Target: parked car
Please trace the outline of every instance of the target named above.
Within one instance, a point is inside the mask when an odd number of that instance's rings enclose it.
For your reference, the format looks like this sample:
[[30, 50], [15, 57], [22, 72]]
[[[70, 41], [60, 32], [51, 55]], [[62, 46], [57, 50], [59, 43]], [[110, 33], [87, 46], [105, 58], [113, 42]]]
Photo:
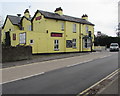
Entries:
[[117, 43], [111, 43], [110, 46], [110, 51], [119, 51], [119, 44]]

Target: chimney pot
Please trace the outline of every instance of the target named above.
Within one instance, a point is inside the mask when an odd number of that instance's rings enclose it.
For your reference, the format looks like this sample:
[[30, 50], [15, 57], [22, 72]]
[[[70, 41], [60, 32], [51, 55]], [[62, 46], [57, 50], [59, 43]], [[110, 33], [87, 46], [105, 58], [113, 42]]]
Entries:
[[22, 16], [20, 15], [22, 14], [17, 14], [18, 17]]

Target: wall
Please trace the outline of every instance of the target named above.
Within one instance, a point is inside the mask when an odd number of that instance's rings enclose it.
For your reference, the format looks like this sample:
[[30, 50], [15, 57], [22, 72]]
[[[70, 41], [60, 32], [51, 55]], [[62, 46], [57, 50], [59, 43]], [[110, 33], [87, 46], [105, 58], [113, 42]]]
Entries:
[[[91, 34], [92, 38], [92, 42], [94, 42], [94, 26], [85, 24], [81, 24], [81, 33], [82, 33], [81, 37], [81, 41], [83, 46], [82, 47], [82, 51], [91, 51], [91, 48], [84, 48], [84, 44], [82, 43], [84, 43], [83, 38], [85, 35], [89, 35], [88, 34], [86, 31], [86, 26], [88, 26], [88, 31], [91, 31], [92, 35]], [[94, 49], [94, 46], [92, 46], [92, 49]]]
[[[80, 42], [79, 38], [80, 34], [80, 28], [79, 23], [70, 22], [66, 21], [65, 26], [65, 48], [66, 46], [66, 40], [69, 40], [76, 39], [76, 48], [66, 48], [66, 51], [64, 52], [73, 52], [81, 50], [80, 49]], [[73, 24], [76, 24], [76, 31], [74, 34], [73, 29]]]
[[6, 62], [13, 61], [23, 60], [30, 59], [32, 55], [32, 47], [28, 46], [24, 46], [14, 47], [4, 47], [3, 45], [2, 50], [2, 62]]
[[7, 18], [6, 23], [4, 27], [4, 29], [2, 29], [2, 41], [4, 44], [5, 40], [4, 41], [5, 37], [5, 32], [8, 32], [10, 28], [11, 30], [11, 32], [17, 30], [19, 30], [19, 27], [15, 25], [13, 25], [9, 19], [10, 18]]
[[[65, 35], [64, 31], [61, 30], [62, 23], [64, 23], [64, 21], [51, 19], [46, 19], [46, 30], [48, 30], [48, 35], [47, 36], [48, 40], [47, 38], [48, 49], [48, 53], [53, 53], [60, 52], [64, 52], [65, 50], [65, 46], [64, 42], [65, 38], [63, 37], [65, 36], [64, 33]], [[59, 51], [54, 51], [54, 40], [59, 40]], [[51, 37], [51, 33], [62, 33], [62, 37]]]
[[30, 31], [29, 28], [29, 27], [31, 24], [31, 22], [25, 18], [23, 18], [22, 23], [22, 27], [24, 27], [24, 31]]

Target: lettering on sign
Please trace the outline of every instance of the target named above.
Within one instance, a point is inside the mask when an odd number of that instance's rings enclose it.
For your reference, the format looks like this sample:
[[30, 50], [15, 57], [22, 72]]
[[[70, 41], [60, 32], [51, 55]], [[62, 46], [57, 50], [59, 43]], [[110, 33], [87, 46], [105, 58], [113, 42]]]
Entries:
[[51, 37], [62, 37], [62, 33], [51, 33]]
[[43, 17], [39, 16], [37, 18], [36, 16], [36, 21], [41, 19]]
[[13, 34], [13, 40], [16, 40], [16, 34]]

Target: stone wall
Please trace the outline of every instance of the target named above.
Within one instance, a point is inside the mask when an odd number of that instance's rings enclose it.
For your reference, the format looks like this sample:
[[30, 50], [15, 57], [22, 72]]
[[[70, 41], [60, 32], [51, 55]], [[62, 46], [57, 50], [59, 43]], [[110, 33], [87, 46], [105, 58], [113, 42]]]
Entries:
[[32, 55], [32, 47], [30, 46], [22, 46], [12, 47], [2, 46], [2, 62], [7, 62], [14, 61], [23, 60], [30, 59]]

